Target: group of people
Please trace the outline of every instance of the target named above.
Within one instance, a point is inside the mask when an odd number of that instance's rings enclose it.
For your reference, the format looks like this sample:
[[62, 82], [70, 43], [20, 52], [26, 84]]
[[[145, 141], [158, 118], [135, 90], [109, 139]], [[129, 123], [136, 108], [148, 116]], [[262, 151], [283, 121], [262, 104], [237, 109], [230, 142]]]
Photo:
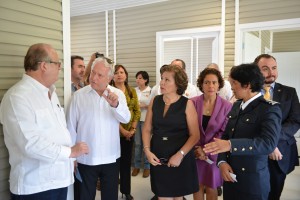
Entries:
[[[128, 72], [123, 65], [113, 65], [112, 60], [99, 53], [93, 54], [86, 69], [83, 58], [79, 56], [71, 56], [72, 87], [72, 99], [66, 110], [66, 118], [55, 91], [54, 84], [57, 80], [61, 64], [55, 50], [49, 44], [35, 44], [30, 47], [25, 57], [24, 63], [25, 73], [22, 80], [9, 89], [2, 100], [0, 107], [0, 121], [3, 125], [5, 143], [8, 149], [11, 168], [10, 177], [11, 199], [38, 200], [65, 200], [67, 196], [67, 187], [75, 181], [74, 199], [95, 200], [97, 180], [100, 180], [101, 200], [118, 200], [118, 184], [121, 192], [127, 200], [135, 199], [131, 194], [131, 175], [135, 177], [144, 166], [143, 177], [150, 176], [151, 188], [157, 199], [164, 200], [179, 200], [192, 193], [195, 200], [214, 200], [218, 198], [217, 188], [223, 185], [223, 199], [228, 200], [250, 199], [269, 200], [279, 200], [283, 189], [286, 176], [299, 164], [296, 142], [294, 135], [300, 128], [300, 109], [299, 100], [295, 89], [275, 82], [278, 76], [276, 59], [268, 54], [259, 55], [253, 63], [233, 66], [229, 74], [229, 82], [223, 78], [216, 64], [209, 64], [198, 76], [197, 87], [188, 82], [184, 60], [176, 59], [170, 64], [161, 67], [161, 82], [151, 89], [149, 85], [149, 74], [143, 70], [136, 73], [137, 88], [128, 86]], [[134, 166], [131, 172], [132, 150], [134, 145]], [[233, 104], [229, 101], [233, 95], [236, 100]]]

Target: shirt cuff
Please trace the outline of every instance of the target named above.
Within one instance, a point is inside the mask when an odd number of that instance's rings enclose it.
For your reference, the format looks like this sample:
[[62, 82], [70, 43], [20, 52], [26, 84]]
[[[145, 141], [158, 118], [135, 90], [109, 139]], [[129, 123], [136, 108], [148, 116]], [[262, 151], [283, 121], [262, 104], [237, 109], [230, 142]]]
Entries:
[[58, 159], [63, 160], [65, 160], [67, 157], [69, 160], [71, 153], [71, 147], [61, 146], [61, 151], [59, 155]]
[[219, 167], [221, 163], [226, 163], [226, 161], [219, 161], [217, 164], [218, 168]]
[[230, 147], [230, 154], [232, 151], [232, 145], [230, 140], [228, 140]]

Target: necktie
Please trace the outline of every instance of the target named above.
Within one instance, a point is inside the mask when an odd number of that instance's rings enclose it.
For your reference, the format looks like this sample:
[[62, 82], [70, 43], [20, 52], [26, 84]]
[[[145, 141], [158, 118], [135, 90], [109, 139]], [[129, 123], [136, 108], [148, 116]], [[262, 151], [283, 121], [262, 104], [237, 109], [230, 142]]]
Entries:
[[268, 86], [265, 86], [264, 88], [265, 92], [264, 97], [266, 100], [270, 100], [271, 99], [270, 88], [272, 87]]

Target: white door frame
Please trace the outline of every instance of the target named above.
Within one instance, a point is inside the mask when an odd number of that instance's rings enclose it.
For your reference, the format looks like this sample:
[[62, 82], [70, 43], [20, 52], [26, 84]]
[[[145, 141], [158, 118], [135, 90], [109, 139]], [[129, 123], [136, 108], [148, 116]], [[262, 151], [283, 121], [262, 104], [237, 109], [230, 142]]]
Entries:
[[157, 32], [156, 35], [156, 83], [158, 83], [160, 78], [160, 74], [159, 70], [160, 68], [164, 63], [164, 41], [188, 39], [193, 38], [199, 38], [214, 37], [219, 40], [218, 44], [219, 50], [219, 52], [213, 55], [219, 56], [219, 58], [215, 58], [212, 60], [218, 60], [219, 65], [222, 66], [224, 65], [224, 61], [220, 56], [220, 55], [224, 55], [224, 51], [223, 44], [222, 46], [224, 40], [222, 36], [221, 35], [221, 26], [215, 26], [211, 27], [200, 28], [190, 29], [176, 30]]
[[237, 65], [241, 64], [242, 60], [243, 40], [243, 34], [248, 31], [256, 31], [267, 30], [288, 29], [299, 29], [300, 31], [300, 18], [292, 18], [294, 19], [277, 20], [271, 21], [259, 22], [243, 24], [236, 24], [237, 29], [235, 34], [235, 65]]

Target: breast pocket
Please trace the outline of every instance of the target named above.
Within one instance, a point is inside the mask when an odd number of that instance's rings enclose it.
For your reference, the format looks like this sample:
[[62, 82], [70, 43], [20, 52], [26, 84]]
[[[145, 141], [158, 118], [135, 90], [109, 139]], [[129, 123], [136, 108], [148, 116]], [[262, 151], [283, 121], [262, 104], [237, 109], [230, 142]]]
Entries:
[[46, 162], [41, 163], [38, 169], [39, 173], [39, 180], [41, 184], [46, 183], [50, 181], [60, 180], [64, 180], [68, 178], [68, 172], [70, 172], [70, 170], [66, 169], [70, 166], [66, 165], [69, 163], [67, 162], [62, 162], [58, 161], [54, 163], [44, 163]]
[[51, 128], [54, 124], [52, 117], [51, 119], [51, 114], [49, 110], [47, 109], [40, 109], [35, 111], [36, 119], [37, 126], [41, 128], [42, 129], [46, 129]]
[[242, 122], [245, 124], [252, 124], [256, 123], [257, 119], [257, 116], [256, 115], [246, 114], [242, 117]]

